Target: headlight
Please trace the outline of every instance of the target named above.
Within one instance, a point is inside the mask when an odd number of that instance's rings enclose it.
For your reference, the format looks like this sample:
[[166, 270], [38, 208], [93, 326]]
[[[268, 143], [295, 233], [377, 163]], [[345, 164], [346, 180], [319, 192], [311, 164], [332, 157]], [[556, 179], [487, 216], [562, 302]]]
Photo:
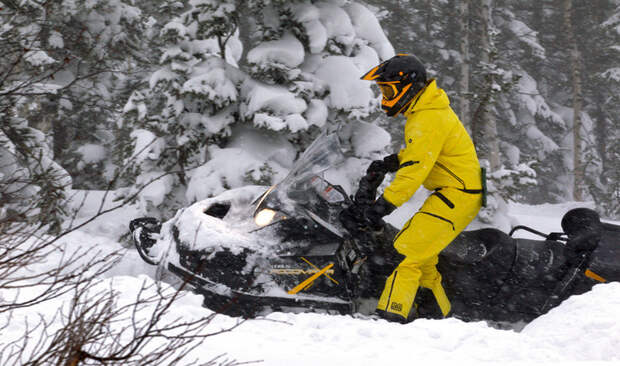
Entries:
[[255, 215], [254, 219], [256, 224], [261, 227], [267, 225], [272, 222], [272, 221], [276, 214], [276, 211], [269, 209], [265, 208], [260, 211]]

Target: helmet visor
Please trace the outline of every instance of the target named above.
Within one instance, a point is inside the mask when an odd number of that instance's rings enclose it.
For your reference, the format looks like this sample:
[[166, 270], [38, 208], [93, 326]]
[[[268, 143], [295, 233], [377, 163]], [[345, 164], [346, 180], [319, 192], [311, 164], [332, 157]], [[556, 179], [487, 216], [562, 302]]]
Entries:
[[383, 83], [379, 82], [377, 83], [385, 99], [390, 100], [394, 98], [397, 94], [397, 90], [394, 84], [392, 83]]

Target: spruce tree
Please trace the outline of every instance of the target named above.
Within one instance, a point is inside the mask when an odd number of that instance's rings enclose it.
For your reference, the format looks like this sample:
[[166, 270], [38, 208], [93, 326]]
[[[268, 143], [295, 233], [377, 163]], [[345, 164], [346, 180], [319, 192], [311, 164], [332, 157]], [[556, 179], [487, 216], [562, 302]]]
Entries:
[[[134, 183], [144, 182], [162, 174], [174, 172], [174, 179], [160, 182], [172, 206], [192, 202], [244, 184], [271, 184], [284, 175], [298, 152], [303, 150], [320, 129], [346, 122], [367, 119], [377, 108], [377, 100], [368, 83], [359, 80], [361, 75], [382, 60], [393, 56], [393, 51], [374, 16], [368, 9], [358, 3], [295, 1], [234, 1], [192, 0], [172, 19], [163, 25], [159, 34], [159, 67], [149, 76], [149, 84], [134, 93], [125, 106], [125, 125], [134, 128], [134, 148], [127, 152], [126, 159], [139, 153], [139, 147], [151, 153], [135, 167], [138, 178]], [[254, 150], [253, 144], [241, 143], [251, 135], [251, 140], [265, 140], [273, 151], [264, 156]], [[234, 171], [225, 168], [232, 158], [241, 162]], [[166, 149], [153, 149], [143, 142], [151, 139], [155, 147], [161, 145]], [[155, 202], [153, 210], [160, 209], [163, 202]]]
[[[0, 108], [3, 114], [4, 134], [8, 144], [17, 148], [21, 168], [30, 169], [35, 165], [47, 172], [48, 163], [43, 161], [54, 161], [54, 169], [64, 173], [47, 175], [51, 180], [46, 184], [39, 175], [37, 186], [60, 187], [65, 190], [73, 186], [79, 188], [104, 188], [108, 186], [109, 159], [108, 148], [113, 141], [110, 131], [120, 112], [120, 99], [127, 98], [123, 93], [132, 64], [132, 58], [142, 21], [139, 9], [117, 0], [48, 2], [43, 4], [36, 1], [11, 2], [0, 11], [0, 41], [2, 62], [0, 63]], [[57, 215], [50, 211], [48, 218], [59, 221], [62, 203], [55, 200]], [[66, 176], [65, 169], [74, 177], [72, 184], [61, 178], [63, 184], [59, 185], [55, 176]], [[59, 200], [63, 195], [53, 194]]]

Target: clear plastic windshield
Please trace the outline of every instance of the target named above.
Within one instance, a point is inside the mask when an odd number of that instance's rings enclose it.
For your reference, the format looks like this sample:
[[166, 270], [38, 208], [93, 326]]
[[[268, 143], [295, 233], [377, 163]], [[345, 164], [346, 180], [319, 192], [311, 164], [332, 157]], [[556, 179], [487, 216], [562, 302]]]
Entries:
[[269, 201], [274, 204], [277, 200], [277, 208], [281, 210], [290, 212], [295, 210], [294, 205], [307, 202], [312, 197], [308, 191], [315, 191], [323, 196], [328, 201], [345, 198], [339, 193], [337, 198], [333, 195], [337, 192], [326, 191], [321, 191], [327, 183], [322, 178], [323, 173], [327, 170], [336, 166], [344, 162], [345, 158], [341, 150], [338, 136], [335, 134], [328, 134], [324, 132], [315, 139], [315, 140], [305, 151], [296, 162], [287, 176], [280, 182], [274, 186], [265, 194], [257, 205], [257, 209], [261, 206], [262, 202]]
[[285, 189], [292, 186], [296, 186], [307, 181], [312, 177], [319, 176], [328, 169], [340, 164], [345, 160], [341, 150], [339, 140], [337, 134], [326, 134], [325, 132], [320, 135], [315, 140], [305, 151], [297, 161], [287, 176], [278, 185], [280, 189]]

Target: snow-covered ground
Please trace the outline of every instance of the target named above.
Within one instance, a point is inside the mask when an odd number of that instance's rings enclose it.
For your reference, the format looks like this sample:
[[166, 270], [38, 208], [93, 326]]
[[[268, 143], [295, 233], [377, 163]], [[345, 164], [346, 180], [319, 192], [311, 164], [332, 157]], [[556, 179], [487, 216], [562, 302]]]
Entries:
[[[620, 282], [596, 285], [590, 293], [570, 298], [558, 307], [527, 325], [520, 331], [496, 329], [483, 322], [467, 323], [456, 319], [434, 320], [421, 319], [405, 325], [358, 317], [309, 313], [304, 314], [274, 313], [260, 319], [246, 321], [232, 331], [205, 340], [203, 345], [191, 351], [189, 359], [198, 358], [206, 360], [222, 354], [227, 355], [220, 360], [261, 361], [261, 365], [370, 365], [383, 364], [416, 365], [425, 362], [444, 364], [477, 364], [481, 362], [495, 364], [572, 364], [585, 361], [589, 364], [620, 364]], [[64, 238], [63, 243], [70, 247], [89, 245], [103, 252], [116, 251], [128, 244], [119, 242], [119, 236], [127, 231], [127, 222], [137, 214], [130, 207], [121, 211], [108, 214], [79, 231]], [[119, 292], [119, 302], [131, 301], [143, 283], [152, 283], [156, 270], [143, 262], [132, 248], [125, 251], [121, 260], [105, 277], [101, 286], [110, 286]], [[541, 231], [560, 231], [560, 220], [564, 212], [578, 205], [572, 203], [539, 206], [509, 205], [510, 212], [515, 221], [529, 225]], [[41, 316], [50, 320], [57, 309], [67, 304], [69, 298], [60, 298], [51, 303], [16, 312], [8, 328], [1, 329], [0, 344], [16, 338], [23, 332], [25, 321], [37, 323]], [[202, 297], [189, 293], [180, 299], [169, 315], [169, 319], [179, 318], [196, 319], [213, 313], [201, 306]], [[209, 327], [213, 332], [235, 325], [239, 319], [218, 315]], [[95, 200], [101, 198], [94, 194], [90, 199]], [[4, 324], [4, 320], [0, 315], [0, 324]]]

